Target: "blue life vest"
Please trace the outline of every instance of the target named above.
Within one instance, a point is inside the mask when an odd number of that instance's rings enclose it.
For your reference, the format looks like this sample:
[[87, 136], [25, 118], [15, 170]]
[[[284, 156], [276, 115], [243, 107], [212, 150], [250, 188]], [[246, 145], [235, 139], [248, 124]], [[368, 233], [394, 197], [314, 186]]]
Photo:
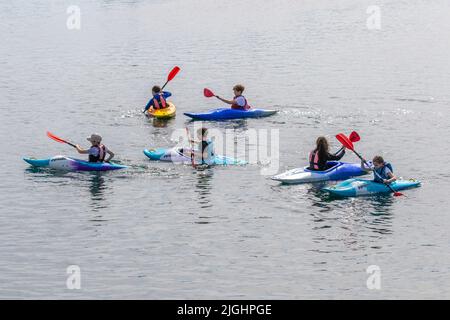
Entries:
[[[379, 174], [378, 175], [374, 173], [374, 181], [377, 182], [382, 183], [384, 179], [385, 180], [389, 179], [389, 177], [387, 176], [385, 168], [387, 167], [393, 174], [393, 168], [391, 164], [387, 162], [385, 162], [382, 168], [378, 169], [374, 168], [374, 171]], [[379, 177], [380, 175], [381, 179]]]

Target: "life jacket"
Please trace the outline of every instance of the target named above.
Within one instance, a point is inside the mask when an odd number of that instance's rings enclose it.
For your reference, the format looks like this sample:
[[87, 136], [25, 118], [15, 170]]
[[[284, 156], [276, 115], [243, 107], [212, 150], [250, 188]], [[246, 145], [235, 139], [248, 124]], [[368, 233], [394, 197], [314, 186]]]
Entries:
[[319, 170], [319, 154], [318, 150], [315, 150], [310, 152], [309, 159], [310, 164], [309, 168], [313, 170]]
[[[389, 179], [389, 178], [386, 173], [386, 167], [387, 169], [388, 167], [393, 174], [393, 168], [391, 164], [386, 162], [385, 162], [382, 168], [378, 169], [374, 168], [374, 171], [379, 174], [378, 175], [374, 173], [374, 181], [382, 183], [383, 181]], [[381, 176], [381, 180], [380, 178]]]
[[99, 152], [98, 151], [98, 156], [89, 155], [89, 162], [103, 162], [105, 158], [106, 154], [106, 147], [102, 144], [98, 145], [100, 146], [93, 146], [90, 148], [98, 148]]
[[[207, 164], [209, 165], [214, 164], [214, 150], [213, 143], [211, 140], [207, 140], [206, 143], [207, 143], [206, 147], [203, 147], [203, 143], [201, 143], [201, 148], [200, 148], [202, 156], [202, 164]], [[207, 154], [207, 158], [204, 158], [203, 153], [205, 150], [206, 148]]]
[[231, 106], [232, 109], [234, 109], [247, 110], [251, 108], [248, 104], [247, 100], [244, 96], [240, 95], [242, 96], [236, 96], [232, 99], [235, 100], [239, 97], [243, 97], [245, 101], [245, 106], [243, 107], [239, 106], [237, 103], [233, 103]]
[[[157, 93], [153, 98], [153, 108], [156, 109], [162, 109], [166, 108], [166, 101], [162, 93]], [[159, 100], [161, 101], [158, 101], [157, 97], [159, 97]]]

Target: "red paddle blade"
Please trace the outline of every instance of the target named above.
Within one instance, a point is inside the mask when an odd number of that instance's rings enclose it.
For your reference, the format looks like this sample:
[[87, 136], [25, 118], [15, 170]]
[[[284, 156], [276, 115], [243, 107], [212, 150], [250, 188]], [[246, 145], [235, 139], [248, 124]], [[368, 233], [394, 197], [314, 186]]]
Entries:
[[353, 144], [343, 133], [340, 133], [336, 135], [337, 140], [345, 147], [348, 149], [352, 150], [354, 149]]
[[167, 81], [171, 81], [177, 74], [180, 70], [181, 69], [177, 66], [175, 66], [171, 71], [168, 76]]
[[66, 143], [68, 142], [58, 137], [51, 133], [52, 132], [47, 131], [46, 133], [48, 137], [58, 142], [62, 143]]
[[394, 192], [394, 196], [396, 197], [401, 196], [403, 196], [403, 194], [399, 192]]
[[358, 133], [354, 131], [350, 134], [349, 138], [351, 142], [356, 142], [360, 141], [360, 137]]
[[210, 90], [206, 88], [204, 88], [204, 96], [207, 97], [211, 97], [215, 96], [213, 92]]

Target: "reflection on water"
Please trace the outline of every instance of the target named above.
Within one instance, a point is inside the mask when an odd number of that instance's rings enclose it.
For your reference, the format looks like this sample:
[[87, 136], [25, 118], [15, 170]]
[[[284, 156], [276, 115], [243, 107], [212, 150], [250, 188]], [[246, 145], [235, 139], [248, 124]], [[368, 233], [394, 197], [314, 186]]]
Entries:
[[248, 123], [247, 119], [236, 119], [232, 120], [216, 121], [202, 121], [190, 119], [186, 121], [186, 124], [192, 124], [195, 128], [206, 127], [204, 128], [226, 129], [232, 129], [240, 131], [247, 131], [249, 127], [248, 128]]
[[[328, 183], [326, 182], [310, 184], [305, 190], [306, 196], [301, 199], [308, 199], [311, 210], [309, 210], [312, 221], [311, 227], [314, 234], [313, 241], [316, 245], [309, 251], [322, 254], [326, 253], [339, 252], [347, 250], [365, 250], [369, 247], [373, 249], [381, 249], [380, 240], [384, 237], [393, 233], [393, 219], [392, 210], [395, 200], [392, 195], [374, 196], [369, 197], [337, 198], [330, 195], [320, 190]], [[323, 256], [319, 256], [318, 259], [323, 263]]]
[[168, 125], [169, 124], [175, 120], [172, 118], [168, 119], [152, 118], [152, 123], [154, 127], [159, 128], [167, 127]]
[[[197, 167], [197, 181], [195, 185], [195, 189], [197, 196], [196, 203], [200, 209], [207, 209], [212, 207], [211, 198], [211, 192], [212, 186], [211, 184], [214, 170], [210, 167]], [[203, 220], [211, 218], [209, 217], [203, 216], [199, 216], [199, 219], [202, 219], [202, 221], [196, 223], [211, 223], [208, 221]]]
[[101, 173], [94, 172], [89, 180], [90, 184], [89, 189], [91, 196], [91, 206], [94, 211], [98, 211], [98, 210], [107, 208], [107, 202], [105, 198], [105, 192], [107, 189], [107, 184], [105, 184], [105, 179]]

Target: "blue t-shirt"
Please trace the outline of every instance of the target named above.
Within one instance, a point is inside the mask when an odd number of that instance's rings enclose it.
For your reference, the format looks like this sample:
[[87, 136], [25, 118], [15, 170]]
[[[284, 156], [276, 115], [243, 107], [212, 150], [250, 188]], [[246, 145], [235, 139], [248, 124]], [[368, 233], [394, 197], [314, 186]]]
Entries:
[[[161, 102], [160, 98], [160, 94], [159, 93], [155, 95], [149, 100], [149, 101], [146, 106], [144, 110], [147, 111], [150, 107], [154, 106], [154, 101], [152, 100], [156, 99], [159, 103]], [[166, 99], [172, 95], [171, 93], [167, 91], [163, 91], [162, 94], [163, 98]]]

